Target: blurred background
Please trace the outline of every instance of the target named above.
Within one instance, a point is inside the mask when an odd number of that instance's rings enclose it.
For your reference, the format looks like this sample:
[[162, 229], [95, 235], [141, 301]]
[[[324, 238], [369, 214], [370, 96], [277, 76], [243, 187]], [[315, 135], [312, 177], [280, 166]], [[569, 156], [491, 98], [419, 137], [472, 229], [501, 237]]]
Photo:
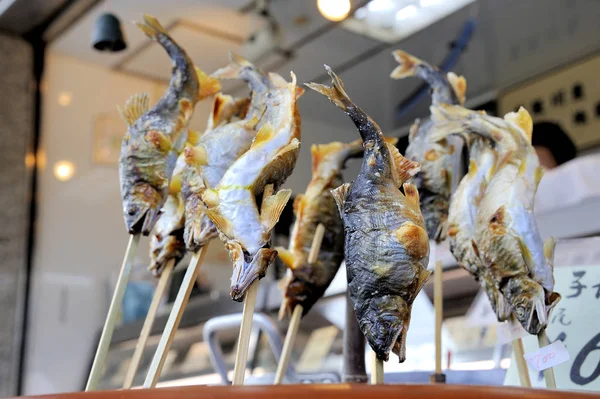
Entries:
[[[595, 174], [600, 164], [600, 87], [597, 76], [600, 65], [600, 2], [593, 0], [282, 0], [260, 1], [234, 0], [0, 0], [0, 182], [0, 221], [0, 396], [35, 394], [81, 390], [85, 383], [127, 242], [121, 210], [117, 166], [121, 140], [126, 129], [116, 109], [135, 93], [148, 92], [152, 104], [165, 92], [171, 73], [170, 61], [160, 46], [148, 40], [130, 21], [140, 21], [144, 12], [155, 15], [201, 69], [210, 72], [228, 63], [228, 51], [241, 54], [264, 69], [288, 77], [292, 70], [300, 82], [328, 82], [323, 65], [328, 64], [342, 77], [353, 100], [371, 115], [387, 135], [400, 137], [399, 148], [404, 152], [411, 123], [429, 114], [429, 92], [419, 79], [391, 80], [388, 75], [397, 64], [389, 53], [400, 48], [443, 69], [467, 77], [467, 106], [501, 116], [523, 104], [537, 122], [553, 122], [550, 134], [534, 129], [534, 142], [546, 158], [548, 171], [537, 193], [536, 216], [543, 235], [571, 239], [599, 233], [600, 183]], [[450, 382], [503, 384], [511, 361], [510, 345], [497, 343], [494, 321], [484, 317], [489, 307], [473, 278], [457, 266], [444, 243], [433, 250], [432, 261], [441, 260], [444, 266], [444, 365]], [[158, 385], [217, 384], [223, 381], [209, 357], [216, 354], [203, 339], [203, 326], [211, 318], [239, 313], [242, 305], [229, 299], [230, 261], [220, 242], [214, 241], [210, 248]], [[345, 271], [343, 266], [323, 300], [302, 321], [292, 362], [301, 381], [330, 382], [340, 377], [345, 300]], [[142, 239], [101, 384], [102, 388], [120, 388], [156, 282], [148, 271], [148, 239]], [[297, 167], [285, 185], [296, 195], [304, 191], [311, 175], [310, 144], [356, 140], [356, 130], [348, 118], [313, 92], [299, 99], [303, 144]], [[409, 336], [408, 360], [400, 365], [394, 357], [386, 365], [386, 381], [426, 382], [434, 362], [432, 288], [429, 282], [415, 303]], [[285, 334], [287, 321], [272, 322], [252, 336], [249, 371], [252, 382], [264, 382], [276, 369], [276, 359], [266, 337]], [[178, 267], [162, 306], [135, 383], [141, 385], [187, 263], [187, 257]], [[274, 320], [282, 298], [277, 283], [286, 270], [278, 263], [261, 283], [257, 309]], [[232, 370], [238, 329], [216, 325], [223, 362]], [[123, 35], [117, 42], [101, 43], [96, 35], [99, 17], [112, 13]], [[277, 245], [286, 245], [293, 218], [290, 202], [276, 231]], [[204, 130], [211, 101], [198, 103], [191, 129]], [[232, 95], [246, 95], [249, 89], [238, 82], [226, 82], [222, 90]], [[348, 182], [356, 176], [361, 160], [354, 160], [344, 173]], [[600, 360], [597, 356], [584, 365], [583, 375], [590, 375]]]

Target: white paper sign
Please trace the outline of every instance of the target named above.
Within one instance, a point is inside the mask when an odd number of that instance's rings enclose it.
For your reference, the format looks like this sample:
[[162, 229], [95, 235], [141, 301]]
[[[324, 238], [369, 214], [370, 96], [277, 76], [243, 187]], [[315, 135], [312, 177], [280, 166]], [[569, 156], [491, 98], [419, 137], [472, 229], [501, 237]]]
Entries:
[[551, 367], [554, 367], [569, 360], [570, 358], [569, 354], [561, 340], [557, 340], [551, 344], [531, 353], [524, 354], [524, 357], [530, 367], [537, 371], [542, 371]]
[[[600, 391], [600, 266], [555, 267], [555, 291], [561, 294], [562, 298], [550, 315], [550, 322], [546, 332], [551, 343], [557, 340], [562, 341], [570, 356], [568, 360], [554, 367], [555, 376], [558, 389]], [[520, 386], [519, 380], [513, 355], [513, 360], [505, 378], [505, 385]], [[536, 336], [529, 335], [523, 338], [524, 353], [533, 353], [539, 349]], [[543, 374], [530, 367], [529, 370], [532, 386], [541, 388], [545, 386]]]
[[497, 342], [499, 344], [504, 344], [509, 343], [517, 339], [522, 338], [528, 335], [527, 330], [526, 332], [519, 322], [512, 321], [506, 321], [506, 322], [498, 324], [496, 328]]

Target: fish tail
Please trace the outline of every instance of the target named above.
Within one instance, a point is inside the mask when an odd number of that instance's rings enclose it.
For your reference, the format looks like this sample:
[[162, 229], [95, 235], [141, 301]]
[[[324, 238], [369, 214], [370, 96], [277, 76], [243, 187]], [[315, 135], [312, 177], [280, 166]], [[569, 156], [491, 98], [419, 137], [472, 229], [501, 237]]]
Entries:
[[363, 141], [375, 141], [377, 146], [380, 148], [386, 147], [386, 143], [379, 127], [365, 112], [352, 101], [346, 92], [342, 81], [332, 70], [329, 66], [325, 65], [325, 68], [332, 81], [332, 85], [328, 86], [316, 83], [307, 83], [306, 86], [318, 92], [328, 98], [331, 102], [350, 116], [360, 133]]
[[418, 67], [433, 69], [433, 67], [427, 63], [401, 50], [396, 50], [391, 53], [396, 61], [400, 64], [394, 69], [390, 75], [391, 78], [396, 79], [402, 79], [408, 77], [418, 76]]
[[418, 77], [427, 83], [433, 89], [432, 98], [434, 104], [442, 103], [457, 104], [463, 104], [465, 100], [466, 86], [466, 81], [464, 77], [450, 73], [446, 75], [436, 67], [401, 50], [396, 50], [391, 53], [399, 65], [391, 72], [390, 77], [394, 79], [403, 79], [407, 77]]
[[168, 36], [167, 30], [161, 25], [157, 18], [153, 16], [148, 14], [144, 14], [144, 22], [140, 23], [136, 22], [136, 25], [150, 38], [158, 41], [160, 36]]
[[363, 153], [363, 143], [361, 138], [350, 143], [334, 142], [326, 144], [314, 144], [311, 146], [312, 166], [313, 174], [327, 156], [335, 157], [340, 169], [347, 159], [359, 155]]
[[220, 68], [211, 74], [212, 77], [219, 79], [242, 79], [244, 69], [255, 68], [254, 65], [247, 60], [242, 57], [230, 52], [229, 56], [230, 58], [230, 63], [224, 67]]
[[344, 111], [346, 111], [355, 106], [346, 92], [342, 81], [332, 70], [328, 65], [324, 66], [332, 80], [332, 86], [328, 86], [316, 83], [307, 83], [306, 86], [313, 90], [314, 90], [325, 96], [336, 106]]

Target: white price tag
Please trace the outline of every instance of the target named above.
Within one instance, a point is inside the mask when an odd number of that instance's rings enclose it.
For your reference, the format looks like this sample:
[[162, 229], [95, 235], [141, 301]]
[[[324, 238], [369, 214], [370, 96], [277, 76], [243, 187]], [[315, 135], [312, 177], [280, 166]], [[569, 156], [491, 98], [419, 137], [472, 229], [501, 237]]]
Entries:
[[507, 321], [496, 326], [497, 344], [505, 344], [528, 335], [528, 334], [523, 328], [520, 323], [513, 321]]
[[525, 354], [524, 357], [530, 367], [537, 371], [542, 371], [551, 367], [554, 367], [569, 360], [570, 358], [568, 351], [561, 340], [557, 340], [551, 344], [533, 352]]

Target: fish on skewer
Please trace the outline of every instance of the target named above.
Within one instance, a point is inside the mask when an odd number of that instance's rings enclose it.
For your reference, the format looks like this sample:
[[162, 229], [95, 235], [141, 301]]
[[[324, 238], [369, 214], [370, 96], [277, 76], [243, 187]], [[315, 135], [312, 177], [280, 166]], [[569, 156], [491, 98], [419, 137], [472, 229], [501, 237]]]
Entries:
[[[550, 312], [560, 299], [560, 294], [554, 292], [553, 255], [555, 242], [553, 238], [543, 241], [533, 214], [534, 197], [543, 174], [537, 155], [531, 143], [532, 121], [528, 112], [522, 106], [518, 112], [510, 112], [502, 119], [454, 106], [432, 107], [433, 119], [440, 121], [460, 121], [463, 131], [494, 141], [498, 154], [496, 169], [479, 203], [476, 222], [476, 246], [482, 259], [520, 323], [530, 334], [537, 334], [547, 326]], [[440, 129], [438, 136], [432, 136], [432, 140], [443, 138], [444, 134]]]
[[[343, 259], [344, 238], [342, 222], [334, 199], [330, 191], [343, 183], [342, 171], [347, 160], [352, 157], [363, 153], [362, 139], [349, 143], [336, 142], [320, 145], [312, 144], [312, 178], [304, 194], [298, 195], [294, 202], [294, 213], [296, 219], [291, 232], [289, 250], [280, 247], [276, 248], [280, 257], [289, 270], [283, 281], [284, 298], [280, 309], [279, 318], [282, 319], [285, 314], [290, 314], [297, 305], [303, 306], [303, 315], [307, 313], [326, 290], [335, 276]], [[313, 264], [307, 263], [316, 229], [319, 224], [323, 224], [325, 232], [317, 261]]]
[[[453, 181], [454, 169], [460, 160], [462, 143], [458, 137], [449, 137], [445, 140], [433, 143], [428, 136], [435, 131], [435, 127], [429, 117], [424, 120], [417, 119], [411, 127], [409, 135], [409, 143], [405, 154], [406, 158], [421, 163], [421, 171], [411, 181], [417, 188], [420, 194], [421, 208], [429, 237], [439, 243], [446, 238], [446, 226]], [[400, 79], [415, 76], [423, 80], [431, 87], [432, 105], [446, 104], [463, 105], [465, 100], [466, 86], [466, 79], [451, 72], [445, 74], [437, 68], [401, 50], [396, 50], [392, 54], [399, 64], [390, 75], [394, 79]]]
[[406, 357], [406, 339], [412, 304], [431, 273], [427, 269], [429, 254], [429, 241], [420, 209], [419, 194], [415, 186], [407, 181], [419, 171], [419, 163], [404, 158], [394, 146], [387, 143], [378, 125], [348, 97], [341, 80], [330, 68], [325, 66], [332, 80], [332, 87], [312, 83], [307, 86], [326, 96], [335, 105], [349, 115], [358, 129], [364, 144], [364, 156], [360, 173], [354, 183], [347, 183], [332, 191], [340, 212], [345, 232], [345, 255], [349, 295], [354, 307], [360, 328], [379, 359], [388, 360], [390, 351], [394, 351], [402, 363]]
[[164, 268], [169, 260], [174, 259], [176, 264], [185, 256], [186, 248], [183, 238], [184, 221], [185, 223], [183, 200], [181, 194], [181, 177], [185, 164], [184, 154], [180, 154], [177, 160], [170, 184], [168, 197], [164, 205], [160, 216], [156, 224], [151, 235], [150, 246], [150, 265], [148, 269], [152, 272], [155, 277], [160, 277]]
[[[217, 228], [233, 263], [233, 273], [231, 281], [231, 297], [237, 301], [242, 301], [248, 288], [253, 281], [264, 276], [267, 268], [275, 259], [277, 251], [271, 247], [270, 238], [272, 230], [277, 222], [291, 194], [291, 190], [280, 190], [275, 194], [263, 199], [260, 211], [257, 204], [256, 197], [261, 194], [267, 184], [272, 184], [276, 190], [283, 184], [294, 168], [300, 148], [300, 118], [296, 106], [296, 100], [302, 93], [302, 89], [297, 89], [295, 75], [291, 73], [292, 81], [289, 83], [279, 75], [272, 73], [265, 75], [249, 62], [236, 56], [231, 64], [212, 75], [222, 78], [235, 78], [250, 81], [252, 86], [261, 84], [264, 88], [264, 101], [261, 105], [251, 101], [249, 112], [250, 118], [257, 116], [259, 130], [249, 149], [229, 167], [216, 187], [206, 188], [202, 195], [202, 200], [206, 208], [205, 213]], [[255, 89], [253, 95], [258, 95]]]
[[178, 156], [187, 138], [187, 127], [193, 115], [195, 104], [201, 99], [220, 91], [220, 83], [195, 67], [183, 49], [169, 36], [167, 32], [154, 17], [144, 14], [144, 23], [138, 23], [140, 29], [164, 48], [173, 62], [173, 74], [166, 93], [153, 108], [149, 108], [147, 93], [131, 96], [120, 113], [129, 127], [122, 143], [119, 165], [119, 173], [125, 223], [130, 234], [142, 233], [148, 235], [159, 217], [161, 209], [167, 198], [171, 176]]
[[[248, 150], [256, 133], [255, 127], [258, 121], [256, 117], [250, 120], [246, 119], [246, 115], [250, 102], [248, 98], [235, 99], [227, 95], [218, 94], [214, 100], [206, 131], [198, 140], [195, 146], [184, 149], [186, 166], [183, 173], [183, 185], [182, 190], [185, 207], [185, 223], [184, 238], [187, 248], [191, 251], [196, 252], [214, 238], [218, 236], [217, 229], [205, 213], [205, 207], [201, 199], [201, 194], [207, 187], [214, 188], [232, 163]], [[260, 101], [260, 97], [256, 95], [253, 101]]]

